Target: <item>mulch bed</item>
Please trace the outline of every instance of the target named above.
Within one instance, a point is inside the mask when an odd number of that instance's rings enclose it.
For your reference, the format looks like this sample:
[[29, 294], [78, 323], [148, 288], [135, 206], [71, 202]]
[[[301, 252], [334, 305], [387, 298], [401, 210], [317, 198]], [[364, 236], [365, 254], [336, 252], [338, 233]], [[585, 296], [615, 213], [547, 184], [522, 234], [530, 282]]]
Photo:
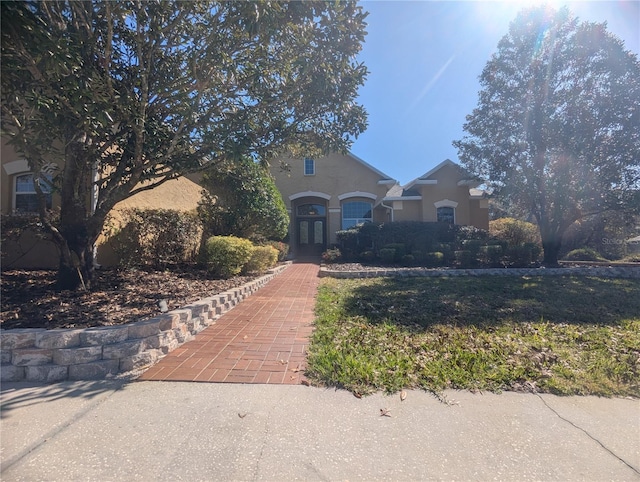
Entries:
[[79, 328], [125, 324], [154, 316], [160, 313], [159, 302], [166, 299], [169, 311], [198, 300], [243, 285], [258, 276], [239, 276], [224, 280], [210, 278], [206, 271], [191, 266], [181, 266], [162, 271], [134, 269], [105, 269], [97, 271], [93, 289], [89, 291], [56, 291], [55, 286], [56, 271], [47, 270], [12, 270], [1, 272], [1, 302], [0, 325], [1, 329], [31, 328]]

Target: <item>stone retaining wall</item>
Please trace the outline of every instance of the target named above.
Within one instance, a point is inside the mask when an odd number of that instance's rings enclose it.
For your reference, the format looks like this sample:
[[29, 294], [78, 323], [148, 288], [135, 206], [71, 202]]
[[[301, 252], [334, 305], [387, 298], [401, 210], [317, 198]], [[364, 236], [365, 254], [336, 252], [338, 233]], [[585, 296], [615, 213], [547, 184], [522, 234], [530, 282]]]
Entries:
[[80, 380], [103, 379], [125, 372], [144, 369], [154, 364], [167, 354], [184, 343], [193, 339], [195, 335], [214, 322], [224, 313], [261, 288], [288, 266], [282, 265], [271, 270], [265, 275], [244, 285], [149, 319], [123, 325], [75, 329], [26, 329], [0, 330], [0, 382], [28, 381], [49, 383], [66, 380]]
[[416, 268], [374, 268], [355, 271], [347, 271], [331, 270], [321, 266], [320, 277], [349, 278], [398, 277], [440, 277], [463, 276], [548, 276], [571, 275], [623, 278], [640, 278], [640, 267], [573, 267], [551, 268], [510, 268], [466, 269], [438, 269]]

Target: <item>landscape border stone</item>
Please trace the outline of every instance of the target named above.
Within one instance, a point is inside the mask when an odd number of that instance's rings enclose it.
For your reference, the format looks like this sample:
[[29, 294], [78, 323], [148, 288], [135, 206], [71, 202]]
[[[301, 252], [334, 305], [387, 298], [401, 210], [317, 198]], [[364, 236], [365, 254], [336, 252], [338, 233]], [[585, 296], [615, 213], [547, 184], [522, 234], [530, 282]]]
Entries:
[[469, 269], [415, 268], [392, 268], [376, 267], [348, 270], [334, 270], [323, 265], [320, 269], [320, 276], [347, 279], [383, 277], [442, 277], [471, 276], [475, 277], [484, 276], [592, 276], [612, 278], [640, 278], [640, 267], [620, 266], [567, 267], [553, 268], [491, 268]]
[[26, 381], [44, 383], [52, 383], [67, 380], [91, 380], [109, 378], [130, 372], [135, 372], [148, 368], [175, 349], [194, 338], [196, 334], [214, 323], [220, 316], [257, 291], [288, 267], [288, 262], [270, 270], [264, 275], [238, 288], [234, 288], [151, 318], [123, 325], [95, 327], [80, 329], [22, 329], [0, 330], [0, 347], [1, 351], [0, 382]]

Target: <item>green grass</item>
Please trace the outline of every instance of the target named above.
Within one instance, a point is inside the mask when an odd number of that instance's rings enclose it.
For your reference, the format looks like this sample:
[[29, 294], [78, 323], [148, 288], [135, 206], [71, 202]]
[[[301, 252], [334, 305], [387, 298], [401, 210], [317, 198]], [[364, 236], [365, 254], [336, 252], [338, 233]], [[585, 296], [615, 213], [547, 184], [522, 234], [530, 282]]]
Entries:
[[594, 278], [590, 277], [508, 277], [414, 278], [410, 279], [380, 278], [353, 280], [325, 279], [320, 287], [316, 308], [316, 326], [309, 351], [307, 375], [318, 384], [342, 387], [361, 394], [381, 390], [392, 392], [405, 388], [421, 388], [437, 392], [446, 388], [489, 390], [532, 390], [562, 394], [591, 394], [605, 396], [640, 396], [640, 280]]

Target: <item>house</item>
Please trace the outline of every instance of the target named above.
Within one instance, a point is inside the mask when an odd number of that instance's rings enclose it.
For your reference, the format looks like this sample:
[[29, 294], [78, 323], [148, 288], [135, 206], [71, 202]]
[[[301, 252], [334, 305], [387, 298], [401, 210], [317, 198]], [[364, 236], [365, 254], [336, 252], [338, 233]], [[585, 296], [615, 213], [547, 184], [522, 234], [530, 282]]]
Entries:
[[[488, 201], [477, 187], [481, 183], [450, 160], [446, 160], [428, 172], [404, 186], [355, 155], [335, 153], [318, 159], [284, 159], [291, 169], [285, 171], [275, 165], [270, 168], [290, 214], [290, 243], [292, 252], [297, 255], [319, 254], [329, 246], [336, 243], [336, 232], [364, 222], [417, 221], [440, 221], [488, 229]], [[1, 146], [0, 193], [1, 214], [35, 214], [35, 194], [32, 175], [26, 162], [8, 145], [3, 142]], [[153, 209], [166, 208], [187, 211], [195, 209], [201, 197], [199, 175], [169, 181], [152, 190], [142, 192], [116, 205], [111, 215], [117, 221], [123, 209], [136, 207]], [[4, 268], [57, 268], [59, 257], [55, 244], [26, 230], [17, 240], [4, 240], [2, 250], [2, 263]], [[105, 237], [98, 239], [97, 262], [106, 266], [117, 264], [117, 260]], [[53, 207], [60, 203], [53, 192], [48, 203]], [[48, 168], [52, 177], [58, 166], [52, 165]]]
[[[2, 166], [0, 170], [0, 213], [4, 216], [16, 213], [18, 220], [32, 218], [36, 213], [36, 196], [33, 183], [33, 176], [27, 163], [3, 138], [0, 145], [0, 158]], [[122, 211], [129, 208], [156, 209], [174, 209], [180, 211], [193, 211], [201, 198], [202, 187], [198, 184], [199, 175], [172, 179], [152, 190], [141, 192], [117, 204], [110, 214], [112, 222], [117, 224], [122, 218]], [[53, 242], [36, 234], [31, 230], [24, 230], [18, 238], [6, 239], [3, 232], [2, 259], [2, 269], [18, 268], [57, 269], [59, 261], [59, 250]], [[97, 263], [106, 266], [116, 265], [118, 261], [105, 236], [98, 238]], [[48, 206], [55, 208], [60, 202], [55, 192], [49, 195]], [[52, 163], [48, 168], [48, 172], [52, 178], [60, 167]]]
[[284, 170], [275, 164], [271, 170], [290, 215], [290, 243], [292, 251], [297, 255], [317, 255], [337, 241], [336, 232], [364, 222], [418, 221], [429, 222], [438, 221], [489, 229], [488, 201], [482, 190], [477, 189], [481, 182], [452, 161], [446, 160], [403, 187], [395, 180], [351, 153], [344, 154], [334, 153], [318, 159], [284, 159], [290, 170]]

